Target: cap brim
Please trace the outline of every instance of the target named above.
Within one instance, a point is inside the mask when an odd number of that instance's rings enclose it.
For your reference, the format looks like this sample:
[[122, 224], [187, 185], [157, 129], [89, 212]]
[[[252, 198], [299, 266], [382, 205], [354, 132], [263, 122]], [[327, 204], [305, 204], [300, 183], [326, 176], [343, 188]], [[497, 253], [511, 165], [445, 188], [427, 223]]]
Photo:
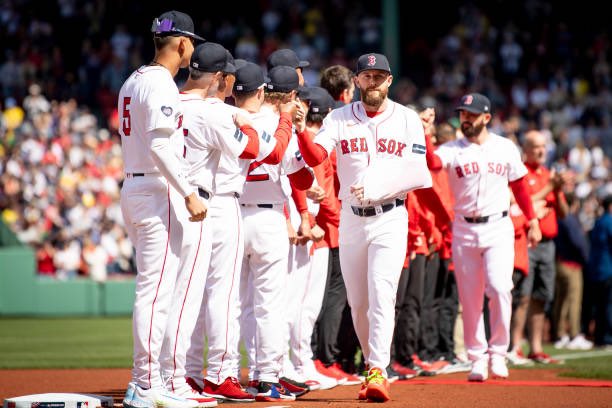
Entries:
[[299, 68], [304, 68], [310, 66], [310, 63], [307, 61], [300, 61], [298, 65]]
[[223, 71], [224, 73], [231, 74], [235, 74], [236, 72], [236, 68], [233, 64], [229, 63], [226, 63], [226, 65]]
[[356, 75], [364, 71], [373, 70], [385, 72], [389, 74], [391, 74], [391, 71], [386, 69], [376, 68], [363, 68], [355, 72]]
[[195, 40], [201, 42], [206, 42], [206, 39], [196, 34], [192, 34], [191, 37]]
[[471, 113], [479, 114], [484, 113], [488, 113], [476, 108], [473, 108], [461, 106], [455, 108], [455, 111], [463, 111], [461, 110], [467, 111]]

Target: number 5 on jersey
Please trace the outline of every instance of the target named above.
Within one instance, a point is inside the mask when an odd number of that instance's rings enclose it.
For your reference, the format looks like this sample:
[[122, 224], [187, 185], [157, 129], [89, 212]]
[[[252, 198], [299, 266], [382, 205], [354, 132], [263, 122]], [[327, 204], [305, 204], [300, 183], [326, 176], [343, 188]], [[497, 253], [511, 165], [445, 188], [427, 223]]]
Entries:
[[129, 108], [129, 105], [131, 101], [131, 97], [124, 97], [123, 99], [122, 116], [122, 130], [124, 135], [126, 136], [130, 136], [131, 132], [131, 120]]

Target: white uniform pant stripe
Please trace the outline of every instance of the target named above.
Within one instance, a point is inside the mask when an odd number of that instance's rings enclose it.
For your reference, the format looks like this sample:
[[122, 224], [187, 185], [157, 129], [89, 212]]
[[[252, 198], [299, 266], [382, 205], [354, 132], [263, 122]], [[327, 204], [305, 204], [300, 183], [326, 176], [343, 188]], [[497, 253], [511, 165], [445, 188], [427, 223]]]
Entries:
[[[513, 234], [509, 231], [503, 231], [512, 228], [511, 220], [506, 218], [497, 222], [489, 227], [494, 229], [497, 238], [488, 246], [484, 248], [462, 244], [455, 234], [458, 228], [464, 227], [455, 225], [453, 247], [453, 255], [459, 298], [461, 303], [464, 328], [464, 340], [468, 356], [473, 361], [488, 358], [487, 352], [504, 356], [508, 348], [510, 339], [509, 335], [511, 314], [511, 296], [514, 255]], [[485, 293], [489, 300], [489, 309], [491, 336], [488, 343], [485, 334], [483, 311], [483, 305]]]
[[371, 367], [386, 368], [390, 361], [390, 350], [395, 323], [395, 303], [398, 283], [406, 253], [408, 221], [407, 212], [403, 205], [390, 211], [373, 217], [360, 217], [353, 214], [350, 208], [343, 208], [341, 212], [340, 227], [340, 263], [347, 291], [347, 297], [351, 310], [355, 329], [367, 364]]

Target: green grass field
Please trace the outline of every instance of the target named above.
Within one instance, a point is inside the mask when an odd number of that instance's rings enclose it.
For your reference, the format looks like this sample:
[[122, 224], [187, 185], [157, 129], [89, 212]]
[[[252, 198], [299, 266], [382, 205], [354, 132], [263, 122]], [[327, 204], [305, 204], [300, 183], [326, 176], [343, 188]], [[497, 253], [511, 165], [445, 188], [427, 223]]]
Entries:
[[[0, 369], [49, 368], [130, 368], [132, 359], [131, 317], [119, 317], [117, 318], [0, 318]], [[598, 352], [558, 351], [549, 346], [545, 351], [553, 355], [566, 354], [584, 354], [585, 358], [569, 358], [559, 367], [562, 376], [612, 380], [612, 351], [606, 353]]]

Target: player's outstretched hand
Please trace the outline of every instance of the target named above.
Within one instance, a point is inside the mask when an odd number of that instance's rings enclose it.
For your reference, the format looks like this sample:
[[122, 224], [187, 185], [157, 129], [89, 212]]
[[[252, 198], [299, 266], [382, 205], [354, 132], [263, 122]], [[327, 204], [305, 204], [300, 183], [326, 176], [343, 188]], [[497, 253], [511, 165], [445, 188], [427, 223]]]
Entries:
[[433, 128], [435, 120], [435, 112], [434, 108], [429, 107], [420, 112], [419, 114], [424, 130], [425, 134], [430, 135], [433, 133]]
[[306, 128], [306, 119], [307, 111], [304, 106], [299, 101], [295, 103], [297, 103], [297, 107], [293, 122], [296, 128], [297, 132], [303, 132]]
[[320, 186], [316, 185], [317, 186], [313, 186], [307, 190], [306, 191], [306, 196], [310, 199], [316, 203], [319, 203], [326, 198], [326, 193], [324, 189]]
[[253, 127], [252, 121], [247, 117], [238, 113], [236, 113], [232, 115], [233, 120], [237, 128], [238, 127], [239, 128], [246, 125]]
[[198, 195], [195, 192], [185, 197], [185, 203], [186, 207], [190, 214], [189, 220], [193, 222], [199, 222], [205, 219], [207, 214], [207, 207], [204, 202], [199, 199]]
[[282, 113], [287, 113], [291, 115], [292, 119], [294, 118], [298, 108], [301, 104], [293, 100], [288, 101], [288, 102], [280, 104], [279, 108], [279, 112]]

